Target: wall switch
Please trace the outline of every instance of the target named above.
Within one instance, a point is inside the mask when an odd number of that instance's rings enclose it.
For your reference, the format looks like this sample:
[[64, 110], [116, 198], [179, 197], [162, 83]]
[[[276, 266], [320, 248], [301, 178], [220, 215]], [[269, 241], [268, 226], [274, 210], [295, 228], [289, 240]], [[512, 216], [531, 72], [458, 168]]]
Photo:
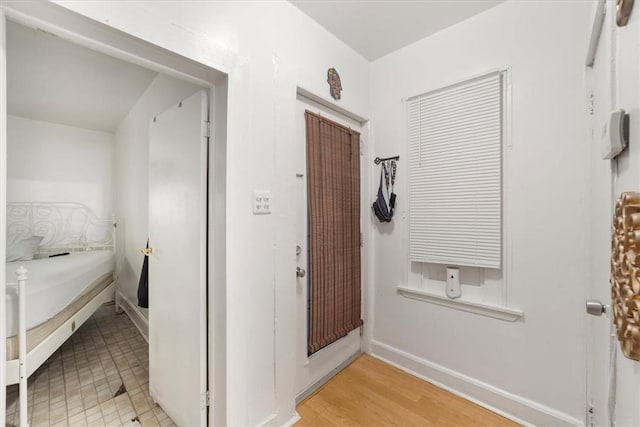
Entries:
[[271, 192], [264, 190], [253, 190], [253, 214], [270, 214], [272, 205], [271, 200]]
[[461, 295], [461, 289], [459, 277], [459, 269], [457, 268], [447, 267], [446, 295], [450, 298], [454, 299], [455, 298], [459, 298]]

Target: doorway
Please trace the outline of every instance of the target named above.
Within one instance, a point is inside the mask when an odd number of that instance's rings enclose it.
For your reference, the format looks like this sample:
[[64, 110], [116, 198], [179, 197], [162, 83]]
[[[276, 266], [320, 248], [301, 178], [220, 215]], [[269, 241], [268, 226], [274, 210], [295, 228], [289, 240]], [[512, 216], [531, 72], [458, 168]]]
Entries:
[[[362, 161], [360, 136], [363, 128], [360, 122], [339, 113], [304, 96], [298, 95], [296, 109], [297, 139], [296, 242], [297, 277], [296, 380], [297, 401], [302, 400], [361, 353], [363, 342], [361, 331], [361, 319], [366, 317], [363, 308], [363, 285], [367, 269], [366, 260], [360, 247], [361, 238], [360, 231], [367, 222], [364, 212], [368, 212], [362, 199], [368, 180], [362, 178], [360, 166]], [[359, 259], [346, 264], [344, 260], [332, 267], [333, 278], [324, 282], [325, 289], [319, 289], [310, 280], [318, 280], [318, 271], [314, 271], [314, 265], [321, 270], [323, 262], [330, 263], [334, 261], [329, 254], [341, 252], [331, 248], [331, 239], [323, 239], [323, 243], [328, 245], [324, 259], [322, 253], [312, 254], [314, 231], [309, 222], [314, 220], [309, 208], [309, 180], [321, 178], [324, 173], [342, 177], [347, 188], [353, 189], [352, 195], [335, 195], [342, 198], [337, 204], [349, 203], [355, 211], [351, 217], [347, 212], [340, 219], [334, 215], [324, 215], [322, 220], [333, 221], [333, 225], [326, 224], [325, 232], [329, 235], [335, 231], [335, 221], [355, 221], [335, 236], [347, 237], [336, 241], [345, 247], [350, 246]], [[341, 166], [335, 165], [335, 171], [311, 171], [308, 164], [310, 159], [307, 149], [309, 123], [323, 121], [333, 137], [343, 140], [344, 156], [351, 162], [342, 165], [342, 172], [338, 172]], [[343, 295], [337, 298], [335, 293], [346, 289], [352, 289], [357, 294], [349, 296], [351, 307], [341, 306]], [[354, 288], [343, 287], [356, 276], [357, 284]], [[327, 140], [321, 150], [330, 149], [333, 144]], [[314, 302], [314, 292], [326, 292]], [[326, 199], [331, 198], [325, 191], [325, 209], [328, 205]], [[340, 277], [346, 273], [347, 279], [341, 281]], [[356, 312], [352, 311], [354, 303], [358, 305]], [[324, 197], [317, 192], [311, 197]], [[319, 302], [320, 298], [324, 298], [326, 304]], [[358, 168], [353, 170], [349, 174], [349, 168]], [[321, 310], [328, 310], [324, 313], [317, 313]], [[322, 185], [315, 181], [314, 186]]]
[[[173, 54], [160, 48], [125, 36], [96, 22], [90, 23], [70, 12], [61, 12], [56, 5], [43, 4], [39, 11], [43, 16], [35, 17], [3, 7], [0, 11], [3, 51], [7, 17], [19, 24], [59, 41], [91, 51], [95, 55], [101, 55], [148, 68], [154, 85], [153, 74], [162, 73], [168, 79], [180, 80], [184, 83], [204, 90], [191, 97], [173, 91], [169, 97], [178, 97], [161, 109], [157, 107], [157, 127], [168, 119], [176, 124], [172, 113], [190, 111], [189, 119], [177, 121], [189, 121], [189, 141], [195, 140], [195, 149], [188, 152], [194, 155], [185, 156], [185, 135], [172, 135], [167, 130], [156, 132], [167, 144], [154, 144], [156, 152], [171, 160], [190, 160], [188, 165], [172, 161], [170, 166], [183, 166], [177, 170], [168, 167], [151, 169], [165, 171], [160, 174], [167, 182], [148, 176], [146, 168], [140, 163], [141, 181], [153, 180], [145, 192], [138, 195], [145, 198], [155, 187], [164, 204], [160, 208], [149, 210], [149, 221], [159, 216], [163, 217], [143, 231], [144, 236], [156, 229], [162, 229], [165, 235], [156, 237], [155, 250], [151, 262], [151, 280], [160, 280], [171, 285], [170, 289], [177, 289], [170, 275], [162, 273], [161, 268], [170, 268], [180, 274], [180, 279], [195, 285], [197, 296], [192, 293], [180, 292], [181, 304], [188, 306], [187, 310], [176, 305], [176, 297], [168, 304], [165, 298], [170, 292], [159, 295], [165, 299], [164, 307], [171, 306], [162, 313], [157, 312], [162, 308], [157, 295], [154, 301], [152, 296], [149, 318], [149, 341], [158, 343], [160, 338], [167, 343], [167, 328], [153, 321], [155, 306], [157, 318], [172, 319], [174, 328], [186, 328], [191, 333], [185, 334], [180, 330], [179, 337], [192, 339], [191, 345], [174, 346], [169, 363], [156, 365], [157, 381], [151, 380], [152, 397], [170, 413], [168, 406], [180, 402], [169, 394], [179, 392], [182, 384], [184, 389], [192, 390], [184, 374], [176, 375], [175, 364], [185, 367], [199, 383], [188, 401], [195, 402], [192, 412], [198, 412], [197, 417], [181, 418], [180, 412], [185, 412], [183, 406], [173, 410], [172, 418], [178, 423], [188, 425], [202, 425], [213, 424], [214, 411], [209, 410], [208, 387], [212, 384], [216, 367], [223, 365], [225, 343], [219, 340], [215, 346], [218, 335], [214, 333], [214, 318], [216, 319], [215, 330], [224, 330], [224, 316], [208, 315], [207, 310], [213, 310], [213, 295], [224, 291], [225, 281], [213, 278], [224, 278], [224, 215], [218, 214], [225, 211], [224, 204], [225, 197], [224, 176], [226, 172], [225, 156], [219, 154], [225, 150], [226, 77], [222, 73]], [[189, 236], [197, 240], [194, 245], [182, 244], [197, 251], [197, 266], [192, 256], [187, 260], [188, 266], [178, 266], [170, 252], [178, 248], [176, 240], [167, 238], [167, 232], [172, 230], [181, 238]], [[7, 171], [6, 164], [0, 164], [0, 193], [0, 218], [6, 218]], [[153, 124], [145, 114], [140, 114], [140, 123], [130, 135], [139, 139], [141, 128], [153, 133]], [[176, 188], [176, 175], [166, 176], [173, 171], [182, 176], [184, 172], [197, 172], [196, 181], [182, 182], [183, 188]], [[166, 222], [168, 213], [176, 214], [192, 233], [178, 226], [175, 220], [168, 225], [162, 226], [162, 221]], [[141, 341], [136, 351], [149, 352], [151, 360], [159, 349], [149, 348]], [[197, 327], [191, 327], [190, 321], [183, 321], [183, 313], [196, 314]], [[198, 355], [197, 364], [184, 360], [185, 350]], [[145, 246], [143, 241], [129, 249], [129, 253], [141, 257], [139, 250]], [[6, 287], [5, 274], [3, 270], [0, 279], [0, 294], [4, 296]], [[135, 316], [127, 312], [140, 330], [140, 318], [144, 324], [145, 314]], [[7, 127], [6, 112], [2, 110], [0, 120], [3, 135]], [[6, 143], [2, 140], [0, 158], [6, 159]], [[207, 150], [207, 139], [216, 140], [216, 146]], [[127, 218], [118, 218], [120, 231], [127, 223]], [[179, 209], [169, 200], [168, 195], [179, 199]], [[219, 403], [224, 403], [223, 387], [216, 389], [220, 396]], [[4, 365], [4, 347], [0, 347], [0, 364]], [[214, 117], [221, 117], [215, 125], [205, 126]], [[224, 419], [224, 404], [215, 418]], [[3, 394], [5, 374], [3, 369], [0, 375]], [[116, 165], [112, 174], [117, 175], [123, 171]], [[110, 385], [106, 398], [115, 394]], [[130, 166], [140, 159], [129, 158]], [[139, 185], [139, 180], [129, 180], [132, 185]], [[139, 273], [140, 263], [136, 262], [134, 267]], [[146, 217], [146, 202], [141, 209]], [[140, 366], [148, 368], [141, 357]], [[125, 244], [115, 250], [126, 250]], [[135, 308], [135, 297], [129, 306]], [[170, 124], [172, 132], [179, 128]], [[166, 350], [162, 350], [163, 357], [169, 355]], [[1, 343], [5, 343], [5, 336], [0, 336]], [[171, 390], [168, 395], [161, 390]], [[109, 76], [109, 71], [104, 71], [104, 75]], [[123, 274], [118, 279], [127, 279]], [[190, 280], [189, 273], [196, 279]], [[127, 328], [128, 333], [135, 328]], [[175, 342], [170, 336], [168, 341]]]

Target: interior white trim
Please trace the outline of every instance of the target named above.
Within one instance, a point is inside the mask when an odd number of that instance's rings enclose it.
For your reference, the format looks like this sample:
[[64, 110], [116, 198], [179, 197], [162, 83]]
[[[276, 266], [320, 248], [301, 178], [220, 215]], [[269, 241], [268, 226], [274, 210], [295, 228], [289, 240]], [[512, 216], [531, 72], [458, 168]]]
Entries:
[[[513, 254], [511, 229], [511, 212], [512, 208], [509, 203], [511, 190], [509, 180], [504, 178], [513, 174], [510, 157], [513, 145], [512, 124], [512, 84], [512, 68], [506, 65], [491, 68], [463, 79], [451, 80], [443, 84], [431, 84], [418, 93], [430, 93], [459, 85], [466, 81], [471, 81], [492, 74], [503, 74], [503, 117], [502, 186], [502, 261], [500, 291], [502, 295], [498, 295], [483, 285], [479, 286], [481, 294], [494, 301], [490, 306], [495, 306], [501, 308], [507, 308], [511, 302], [511, 281], [513, 266]], [[398, 211], [397, 216], [401, 213], [403, 232], [403, 245], [404, 279], [402, 283], [412, 285], [412, 291], [425, 282], [424, 272], [417, 273], [412, 271], [412, 264], [418, 264], [410, 262], [410, 240], [409, 209], [407, 204], [402, 211]], [[403, 141], [408, 141], [407, 100], [416, 94], [412, 91], [413, 93], [400, 99], [404, 104], [404, 112], [405, 122], [400, 137]], [[406, 159], [410, 158], [408, 144], [406, 144], [400, 154]], [[404, 193], [409, 194], [409, 181], [405, 178], [403, 187]], [[459, 304], [453, 305], [439, 304], [465, 311]], [[445, 290], [446, 281], [441, 281], [439, 289]], [[410, 298], [425, 300], [414, 296], [403, 295]], [[444, 294], [435, 293], [435, 295], [444, 297]], [[434, 295], [433, 289], [427, 294]], [[434, 299], [427, 302], [437, 303]], [[485, 268], [485, 281], [487, 276]]]
[[[0, 227], [0, 242], [6, 242], [6, 225], [7, 163], [6, 159], [7, 147], [7, 125], [6, 127], [7, 116], [6, 57], [6, 14], [4, 9], [0, 9], [0, 77], [0, 120], [3, 124], [0, 125], [0, 223], [4, 225]], [[6, 263], [0, 263], [0, 367], [6, 366], [6, 291]], [[0, 369], [0, 425], [5, 425], [6, 421], [6, 369]], [[0, 259], [6, 260], [6, 244], [0, 245]]]
[[358, 122], [363, 126], [369, 120], [361, 116], [328, 101], [322, 97], [317, 95], [310, 91], [298, 86], [297, 89], [297, 95], [301, 96], [321, 105], [333, 111], [350, 119], [354, 120]]
[[588, 67], [593, 67], [598, 48], [598, 44], [601, 34], [607, 9], [606, 0], [598, 0], [595, 10], [594, 21], [592, 27], [588, 49], [586, 57], [585, 64]]
[[297, 422], [301, 420], [301, 419], [300, 415], [296, 412], [294, 412], [294, 413], [289, 420], [284, 423], [282, 427], [290, 427], [294, 426]]
[[273, 413], [275, 414], [270, 415], [267, 419], [263, 421], [258, 424], [259, 427], [275, 427], [275, 422], [277, 418], [277, 414]]
[[121, 293], [120, 291], [116, 290], [116, 311], [119, 307], [129, 317], [134, 325], [138, 330], [148, 344], [149, 338], [148, 333], [149, 327], [147, 318], [142, 314], [135, 304], [129, 300], [126, 296]]
[[400, 294], [405, 297], [435, 304], [498, 319], [512, 322], [524, 317], [524, 312], [520, 310], [504, 307], [459, 299], [451, 299], [445, 296], [422, 290], [400, 285], [396, 287]]
[[132, 36], [121, 32], [101, 23], [76, 14], [72, 14], [62, 6], [49, 2], [14, 2], [8, 5], [3, 5], [6, 16], [22, 25], [29, 27], [46, 31], [71, 42], [139, 66], [205, 87], [209, 87], [224, 77], [230, 69], [219, 64], [211, 65], [201, 63], [175, 53], [138, 38], [132, 40]]
[[581, 426], [584, 422], [569, 415], [504, 390], [419, 357], [375, 340], [372, 343], [372, 351], [371, 355], [404, 371], [505, 417], [526, 426]]

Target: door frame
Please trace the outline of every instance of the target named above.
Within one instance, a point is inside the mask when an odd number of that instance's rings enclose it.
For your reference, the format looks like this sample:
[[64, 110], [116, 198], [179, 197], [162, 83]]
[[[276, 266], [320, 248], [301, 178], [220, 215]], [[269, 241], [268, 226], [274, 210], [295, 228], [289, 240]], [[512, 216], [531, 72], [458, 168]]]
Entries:
[[[360, 230], [362, 234], [361, 259], [361, 313], [363, 324], [360, 328], [360, 347], [359, 352], [350, 355], [299, 393], [295, 390], [296, 398], [296, 404], [303, 400], [347, 366], [362, 353], [370, 352], [371, 348], [373, 319], [372, 257], [373, 249], [371, 242], [374, 224], [370, 206], [371, 200], [369, 193], [376, 190], [372, 187], [374, 170], [372, 166], [373, 160], [372, 148], [370, 144], [371, 138], [370, 134], [371, 128], [369, 120], [326, 100], [310, 91], [298, 86], [296, 90], [296, 106], [295, 110], [296, 144], [303, 144], [304, 141], [299, 140], [297, 131], [300, 121], [304, 121], [304, 117], [299, 115], [300, 102], [316, 107], [315, 109], [323, 109], [343, 120], [359, 123], [361, 155], [360, 160], [360, 199], [361, 203], [360, 220]], [[332, 346], [345, 338], [344, 337], [308, 357], [306, 363], [311, 363], [314, 357], [321, 356], [323, 352], [330, 351]], [[294, 385], [297, 381], [297, 362], [294, 377]], [[297, 354], [298, 338], [296, 332], [296, 352]], [[306, 170], [301, 172], [306, 176]], [[357, 333], [356, 329], [350, 333]], [[298, 169], [298, 165], [293, 169]]]
[[[592, 43], [587, 60], [587, 82], [586, 93], [590, 117], [589, 176], [591, 180], [591, 223], [588, 231], [592, 237], [591, 249], [587, 252], [591, 264], [590, 279], [585, 290], [585, 299], [600, 299], [608, 310], [600, 317], [585, 315], [586, 387], [585, 425], [607, 425], [616, 421], [624, 425], [637, 424], [638, 414], [635, 402], [622, 394], [632, 383], [637, 384], [637, 367], [622, 355], [612, 317], [609, 279], [610, 237], [610, 224], [617, 197], [622, 191], [638, 191], [640, 172], [638, 148], [633, 143], [638, 121], [633, 119], [633, 114], [638, 111], [638, 84], [629, 88], [628, 81], [637, 75], [638, 60], [630, 63], [627, 48], [635, 48], [632, 55], [640, 53], [635, 42], [638, 28], [637, 4], [626, 29], [616, 25], [616, 2], [602, 0], [594, 4], [595, 21], [591, 36]], [[607, 161], [601, 159], [600, 145], [611, 110], [623, 108], [632, 115], [630, 123], [630, 133], [632, 140], [627, 148], [614, 159]]]
[[[227, 164], [226, 160], [228, 88], [228, 75], [231, 70], [221, 66], [217, 69], [206, 64], [187, 58], [118, 30], [108, 25], [87, 18], [63, 7], [49, 2], [13, 2], [0, 5], [0, 76], [0, 130], [0, 223], [6, 223], [7, 166], [6, 162], [7, 148], [6, 23], [7, 19], [29, 27], [42, 29], [72, 43], [78, 44], [107, 55], [198, 85], [209, 92], [209, 110], [211, 126], [208, 160], [207, 221], [208, 225], [207, 238], [208, 247], [207, 260], [207, 331], [208, 337], [207, 348], [208, 380], [210, 390], [215, 383], [216, 389], [216, 398], [209, 410], [208, 419], [209, 425], [222, 425], [226, 424], [226, 248], [226, 201], [227, 197], [226, 184]], [[5, 317], [6, 267], [4, 263], [0, 263], [0, 402], [6, 402], [6, 372], [1, 367], [5, 367]], [[0, 403], [0, 425], [6, 424], [6, 403]], [[0, 229], [0, 241], [6, 240], [6, 231], [4, 225]], [[5, 245], [0, 245], [0, 258], [4, 259], [6, 250]]]

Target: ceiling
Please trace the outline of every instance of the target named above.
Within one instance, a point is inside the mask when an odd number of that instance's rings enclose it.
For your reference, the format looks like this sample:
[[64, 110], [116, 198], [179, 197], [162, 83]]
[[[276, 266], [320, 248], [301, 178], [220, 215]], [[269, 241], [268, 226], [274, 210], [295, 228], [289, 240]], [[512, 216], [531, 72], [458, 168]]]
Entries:
[[372, 61], [484, 11], [503, 2], [505, 0], [343, 0], [339, 2], [330, 0], [290, 0], [291, 3], [367, 59]]
[[[7, 99], [9, 114], [33, 119], [89, 129], [113, 132], [158, 73], [69, 42], [46, 32], [26, 27], [10, 21], [7, 25]], [[289, 0], [297, 7], [367, 59], [373, 60], [499, 4], [504, 0], [343, 0], [339, 2], [328, 0]]]
[[69, 42], [49, 33], [29, 28], [9, 21], [7, 25], [7, 104], [9, 114], [33, 119], [89, 129], [113, 132], [122, 121], [155, 77], [157, 73]]

